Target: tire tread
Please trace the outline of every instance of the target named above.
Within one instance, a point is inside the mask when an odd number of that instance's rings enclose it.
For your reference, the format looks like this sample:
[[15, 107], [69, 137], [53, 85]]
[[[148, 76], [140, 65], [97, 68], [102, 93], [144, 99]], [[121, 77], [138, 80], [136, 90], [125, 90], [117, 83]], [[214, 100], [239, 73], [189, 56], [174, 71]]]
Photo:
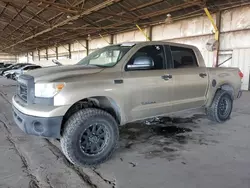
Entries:
[[[224, 90], [218, 90], [216, 93], [212, 103], [211, 106], [206, 109], [207, 116], [209, 120], [220, 123], [224, 122], [226, 120], [221, 120], [218, 115], [218, 107], [220, 99], [223, 95], [228, 94], [228, 92]], [[230, 118], [230, 115], [229, 116]]]
[[79, 126], [85, 122], [86, 122], [88, 118], [98, 116], [105, 116], [113, 120], [115, 122], [116, 126], [117, 124], [113, 116], [107, 112], [103, 110], [96, 108], [87, 108], [82, 110], [81, 110], [72, 115], [67, 122], [66, 121], [64, 132], [63, 130], [63, 135], [60, 142], [61, 142], [61, 147], [64, 154], [71, 163], [82, 166], [93, 166], [97, 165], [106, 161], [111, 157], [115, 150], [118, 142], [119, 136], [118, 126], [117, 125], [115, 129], [115, 145], [109, 153], [98, 161], [91, 162], [83, 162], [79, 163], [78, 156], [73, 156], [73, 149], [75, 149], [70, 146], [71, 138], [71, 137]]

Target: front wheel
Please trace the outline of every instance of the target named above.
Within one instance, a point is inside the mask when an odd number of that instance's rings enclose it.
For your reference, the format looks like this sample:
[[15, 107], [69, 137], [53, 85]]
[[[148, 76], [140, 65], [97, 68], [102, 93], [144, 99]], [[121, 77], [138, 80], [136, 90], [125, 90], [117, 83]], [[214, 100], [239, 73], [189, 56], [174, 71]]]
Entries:
[[61, 144], [62, 150], [66, 157], [74, 164], [81, 166], [92, 166], [97, 165], [104, 162], [110, 158], [115, 149], [118, 142], [119, 136], [119, 132], [117, 123], [115, 119], [108, 113], [102, 110], [93, 108], [88, 108], [79, 111], [71, 116], [66, 123], [61, 140]]
[[210, 120], [213, 121], [220, 123], [224, 122], [229, 119], [232, 111], [233, 105], [233, 100], [231, 96], [227, 91], [223, 90], [220, 90], [216, 92], [214, 99], [211, 106], [207, 108], [207, 115]]

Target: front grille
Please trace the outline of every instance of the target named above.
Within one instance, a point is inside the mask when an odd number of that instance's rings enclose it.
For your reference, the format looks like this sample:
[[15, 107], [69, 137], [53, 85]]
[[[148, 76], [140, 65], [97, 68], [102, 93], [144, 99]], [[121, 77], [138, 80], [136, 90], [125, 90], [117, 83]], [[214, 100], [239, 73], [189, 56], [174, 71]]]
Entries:
[[24, 75], [20, 75], [18, 79], [18, 85], [17, 94], [20, 98], [21, 99], [28, 104], [33, 104], [34, 100], [34, 77], [31, 77], [33, 76], [22, 74]]
[[19, 83], [18, 88], [18, 89], [17, 93], [20, 98], [26, 102], [27, 102], [27, 97], [28, 99], [27, 94], [28, 96], [27, 86], [25, 84]]

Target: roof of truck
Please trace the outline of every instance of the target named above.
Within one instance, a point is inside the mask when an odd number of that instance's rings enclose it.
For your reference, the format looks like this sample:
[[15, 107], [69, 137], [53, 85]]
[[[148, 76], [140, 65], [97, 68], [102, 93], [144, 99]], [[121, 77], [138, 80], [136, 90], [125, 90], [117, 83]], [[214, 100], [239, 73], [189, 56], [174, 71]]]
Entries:
[[170, 42], [166, 41], [134, 41], [136, 42], [130, 41], [132, 42], [125, 42], [117, 44], [113, 44], [115, 45], [128, 46], [133, 46], [137, 44], [146, 44], [151, 45], [149, 44], [156, 45], [168, 45], [179, 46], [191, 48], [195, 48], [195, 46], [187, 44], [179, 43]]

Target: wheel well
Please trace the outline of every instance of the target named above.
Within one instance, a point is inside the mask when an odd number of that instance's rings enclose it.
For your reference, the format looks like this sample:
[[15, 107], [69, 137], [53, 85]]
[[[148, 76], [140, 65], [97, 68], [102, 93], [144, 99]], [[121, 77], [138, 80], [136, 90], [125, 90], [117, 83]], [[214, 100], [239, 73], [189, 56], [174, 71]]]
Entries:
[[121, 115], [119, 108], [113, 99], [103, 96], [95, 96], [97, 97], [92, 97], [83, 99], [73, 104], [66, 113], [63, 118], [62, 125], [62, 129], [61, 129], [63, 132], [65, 122], [75, 113], [80, 110], [86, 108], [98, 108], [103, 110], [109, 113], [114, 117], [118, 124], [120, 124], [121, 120]]
[[234, 98], [234, 89], [231, 85], [227, 84], [223, 84], [222, 87], [221, 85], [219, 89], [226, 91], [228, 91], [228, 92], [231, 96], [233, 100]]

